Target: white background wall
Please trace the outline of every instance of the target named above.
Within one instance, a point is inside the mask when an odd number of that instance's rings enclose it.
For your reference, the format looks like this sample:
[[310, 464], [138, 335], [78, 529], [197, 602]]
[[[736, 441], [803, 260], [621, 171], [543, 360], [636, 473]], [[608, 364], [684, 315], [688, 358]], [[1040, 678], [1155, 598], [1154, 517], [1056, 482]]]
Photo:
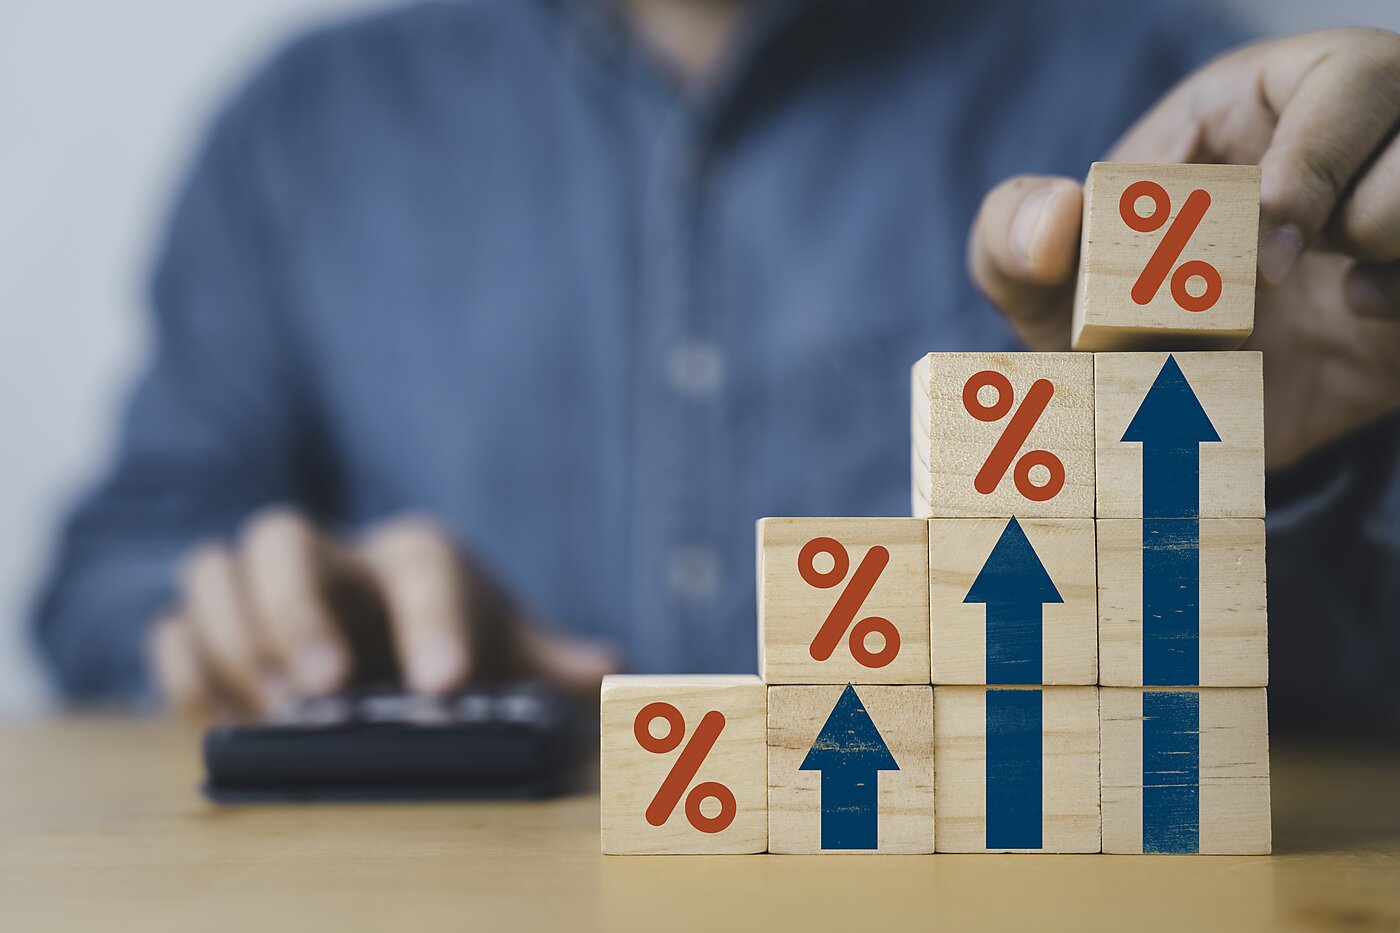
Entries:
[[[0, 712], [33, 708], [43, 696], [22, 626], [37, 575], [52, 542], [56, 516], [108, 450], [122, 392], [144, 352], [146, 338], [141, 292], [152, 243], [169, 191], [212, 106], [271, 45], [303, 24], [390, 0], [79, 0], [65, 3], [0, 0], [0, 321], [0, 539]], [[1224, 0], [1266, 33], [1284, 33], [1330, 25], [1366, 24], [1400, 29], [1400, 3], [1387, 0]]]

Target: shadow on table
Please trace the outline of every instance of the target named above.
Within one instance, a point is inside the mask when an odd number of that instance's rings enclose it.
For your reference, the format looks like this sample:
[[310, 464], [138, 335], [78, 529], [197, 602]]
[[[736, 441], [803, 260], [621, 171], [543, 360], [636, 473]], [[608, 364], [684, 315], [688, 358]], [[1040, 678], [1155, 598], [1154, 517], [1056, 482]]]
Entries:
[[1364, 851], [1400, 852], [1400, 748], [1359, 749], [1355, 744], [1281, 743], [1272, 751], [1274, 847], [1275, 855], [1301, 855]]

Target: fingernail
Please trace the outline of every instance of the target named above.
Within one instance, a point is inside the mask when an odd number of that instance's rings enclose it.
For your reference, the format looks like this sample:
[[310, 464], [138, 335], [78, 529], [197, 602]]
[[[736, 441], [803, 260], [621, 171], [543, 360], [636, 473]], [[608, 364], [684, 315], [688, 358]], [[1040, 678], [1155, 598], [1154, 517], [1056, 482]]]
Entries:
[[1258, 264], [1260, 272], [1268, 283], [1274, 285], [1281, 284], [1291, 271], [1304, 250], [1304, 240], [1301, 230], [1293, 224], [1286, 224], [1268, 231], [1261, 240], [1259, 248]]
[[418, 645], [414, 653], [411, 674], [412, 686], [417, 690], [430, 693], [444, 692], [458, 686], [465, 675], [465, 659], [460, 643], [449, 639], [438, 639]]
[[1386, 294], [1375, 277], [1362, 270], [1356, 270], [1348, 277], [1344, 286], [1347, 303], [1358, 316], [1370, 318], [1393, 319], [1397, 313], [1397, 307]]
[[1010, 237], [1013, 254], [1027, 272], [1033, 272], [1037, 266], [1037, 248], [1042, 230], [1050, 213], [1049, 208], [1053, 200], [1060, 190], [1060, 186], [1048, 184], [1026, 197], [1018, 209], [1012, 223]]
[[297, 682], [303, 690], [312, 693], [326, 693], [336, 688], [344, 674], [345, 659], [342, 652], [333, 644], [320, 638], [306, 643], [297, 654], [294, 661], [294, 671]]

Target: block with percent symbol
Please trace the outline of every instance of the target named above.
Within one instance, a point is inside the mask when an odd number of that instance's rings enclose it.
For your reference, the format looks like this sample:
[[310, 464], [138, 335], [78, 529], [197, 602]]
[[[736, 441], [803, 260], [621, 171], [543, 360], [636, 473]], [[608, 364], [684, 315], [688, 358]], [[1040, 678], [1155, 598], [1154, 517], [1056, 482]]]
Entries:
[[935, 519], [930, 521], [931, 680], [936, 684], [1093, 684], [1097, 682], [1097, 630], [1095, 532], [1093, 519], [1012, 519]]
[[912, 431], [913, 514], [919, 517], [1091, 517], [1093, 513], [1093, 356], [1079, 353], [959, 353], [930, 353], [913, 366]]
[[1103, 852], [1157, 854], [1268, 854], [1271, 849], [1270, 781], [1266, 690], [1262, 688], [1204, 688], [1196, 690], [1160, 690], [1108, 687], [1101, 688]]
[[769, 851], [776, 853], [929, 853], [934, 851], [934, 728], [932, 688], [927, 685], [834, 685], [770, 686], [768, 715]]
[[757, 525], [760, 672], [766, 683], [928, 683], [928, 538], [926, 521], [904, 518], [764, 518]]
[[1111, 519], [1098, 521], [1098, 550], [1100, 683], [1121, 686], [1265, 686], [1268, 667], [1264, 521], [1257, 519]]
[[1097, 514], [1099, 518], [1185, 519], [1208, 518], [1263, 518], [1264, 510], [1263, 354], [1253, 351], [1226, 352], [1140, 353], [1095, 353], [1095, 403]]
[[754, 676], [683, 675], [677, 676], [608, 676], [601, 690], [601, 823], [603, 852], [611, 854], [646, 854], [755, 853], [765, 851], [767, 839], [766, 780], [766, 687]]
[[937, 686], [934, 691], [937, 779], [936, 818], [939, 852], [1041, 852], [1090, 853], [1100, 851], [1099, 731], [1098, 687], [1087, 686], [1014, 687]]
[[1072, 334], [1073, 346], [1078, 350], [1177, 349], [1233, 349], [1241, 344], [1253, 329], [1260, 184], [1258, 166], [1094, 163], [1085, 186], [1080, 268], [1076, 291]]

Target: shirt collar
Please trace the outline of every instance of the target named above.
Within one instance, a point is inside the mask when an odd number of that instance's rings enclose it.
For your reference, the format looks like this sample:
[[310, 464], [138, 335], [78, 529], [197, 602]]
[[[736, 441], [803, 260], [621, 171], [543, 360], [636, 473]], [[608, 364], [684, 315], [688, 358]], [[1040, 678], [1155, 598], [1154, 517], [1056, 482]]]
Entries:
[[[878, 9], [902, 5], [896, 0], [753, 0], [755, 6], [740, 28], [740, 32], [709, 86], [689, 100], [700, 122], [713, 130], [725, 122], [745, 86], [754, 78], [766, 51], [793, 31], [824, 16], [841, 18], [844, 26], [856, 26], [861, 18]], [[665, 69], [641, 47], [615, 0], [541, 0], [561, 14], [582, 50], [606, 62], [638, 65], [666, 81]], [[680, 96], [680, 84], [672, 83], [672, 88]]]

